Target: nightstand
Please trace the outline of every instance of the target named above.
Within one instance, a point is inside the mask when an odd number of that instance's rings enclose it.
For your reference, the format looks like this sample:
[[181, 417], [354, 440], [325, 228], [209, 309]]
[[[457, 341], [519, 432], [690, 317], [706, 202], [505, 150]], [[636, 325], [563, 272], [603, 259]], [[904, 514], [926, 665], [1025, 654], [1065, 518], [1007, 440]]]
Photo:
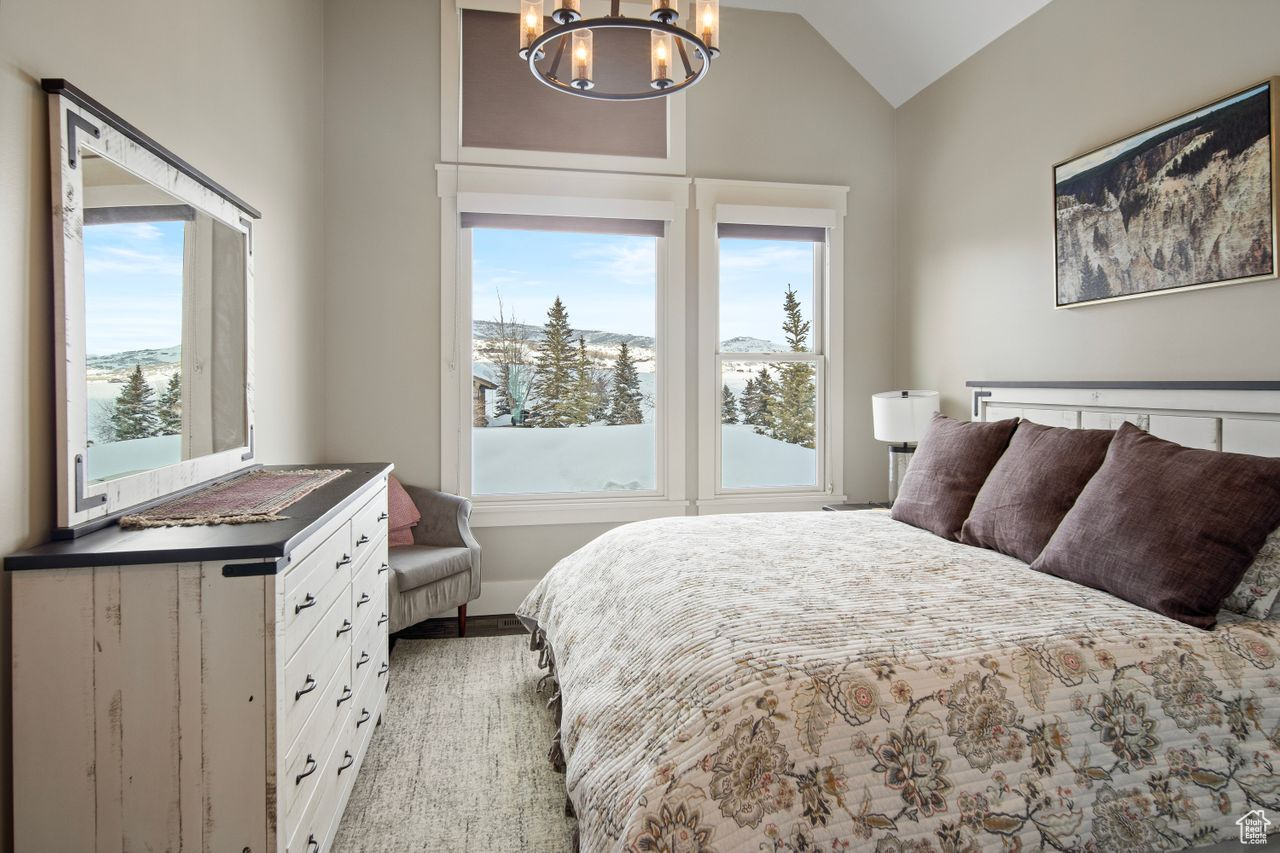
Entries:
[[821, 510], [834, 512], [845, 511], [857, 511], [862, 510], [885, 509], [891, 508], [891, 504], [886, 502], [872, 502], [868, 503], [848, 503], [824, 505]]

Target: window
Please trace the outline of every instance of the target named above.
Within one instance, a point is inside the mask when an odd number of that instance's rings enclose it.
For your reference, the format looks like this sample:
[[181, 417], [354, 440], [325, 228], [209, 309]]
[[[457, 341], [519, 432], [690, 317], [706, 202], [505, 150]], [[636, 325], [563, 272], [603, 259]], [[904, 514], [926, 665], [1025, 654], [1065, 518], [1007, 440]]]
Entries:
[[617, 492], [654, 493], [657, 487], [657, 269], [662, 223], [615, 220], [573, 220], [511, 216], [463, 216], [463, 226], [470, 232], [472, 325], [473, 419], [471, 450], [472, 495], [587, 494]]
[[[538, 82], [518, 55], [520, 24], [513, 0], [443, 0], [441, 6], [441, 158], [447, 162], [677, 175], [685, 173], [685, 96], [681, 93], [666, 98], [634, 102], [604, 102], [564, 96]], [[614, 88], [610, 73], [629, 79], [631, 68], [648, 73], [651, 34], [642, 30], [596, 32], [597, 51], [607, 51], [617, 63], [596, 69], [602, 89]], [[581, 10], [588, 17], [609, 14], [609, 0], [582, 0]]]
[[[842, 498], [841, 348], [839, 321], [842, 316], [842, 224], [844, 188], [698, 180], [697, 191], [702, 233], [700, 248], [700, 437], [700, 507], [705, 511], [804, 507]], [[769, 206], [732, 204], [739, 200], [779, 202]]]
[[819, 488], [818, 393], [821, 357], [815, 345], [815, 300], [825, 253], [825, 229], [770, 229], [738, 225], [719, 226], [719, 351], [717, 358], [721, 387], [720, 490], [771, 488]]
[[685, 513], [684, 234], [689, 181], [682, 178], [448, 165], [438, 167], [442, 205], [442, 337], [441, 478], [443, 489], [472, 497], [476, 526], [628, 521]]

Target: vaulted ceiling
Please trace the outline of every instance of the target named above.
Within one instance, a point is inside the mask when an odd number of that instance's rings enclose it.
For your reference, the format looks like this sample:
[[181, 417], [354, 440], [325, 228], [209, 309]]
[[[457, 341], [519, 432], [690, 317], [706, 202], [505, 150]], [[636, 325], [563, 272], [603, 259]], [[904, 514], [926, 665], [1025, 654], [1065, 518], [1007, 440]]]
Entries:
[[895, 109], [1051, 0], [723, 0], [726, 4], [753, 9], [794, 13], [802, 15]]

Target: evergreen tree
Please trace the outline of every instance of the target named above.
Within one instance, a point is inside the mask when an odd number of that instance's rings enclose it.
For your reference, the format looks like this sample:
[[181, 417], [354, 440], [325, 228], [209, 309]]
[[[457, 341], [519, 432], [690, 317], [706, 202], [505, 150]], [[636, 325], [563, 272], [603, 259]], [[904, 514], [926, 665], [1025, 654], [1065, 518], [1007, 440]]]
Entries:
[[[813, 365], [805, 362], [787, 362], [779, 367], [780, 381], [779, 394], [773, 437], [789, 443], [811, 448], [815, 446], [815, 374]], [[787, 343], [793, 352], [808, 352], [807, 339], [812, 324], [803, 318], [800, 305], [794, 290], [788, 285], [784, 299], [784, 318], [783, 329]]]
[[113, 441], [122, 441], [155, 436], [159, 433], [159, 422], [154, 391], [144, 378], [139, 364], [135, 368], [116, 399], [110, 422]]
[[779, 421], [777, 411], [780, 406], [778, 384], [769, 371], [767, 366], [762, 366], [755, 380], [750, 410], [746, 406], [746, 394], [744, 394], [744, 422], [753, 425], [757, 434], [777, 437]]
[[754, 377], [749, 377], [739, 402], [739, 408], [741, 412], [741, 423], [751, 425], [757, 425], [760, 409], [760, 397], [758, 383]]
[[158, 403], [159, 434], [166, 435], [180, 435], [182, 431], [182, 393], [181, 372], [175, 372], [171, 377], [165, 389], [159, 396]]
[[738, 408], [735, 396], [726, 383], [722, 390], [722, 402], [721, 415], [723, 424], [736, 424], [738, 421]]
[[1094, 268], [1087, 255], [1083, 259], [1079, 296], [1080, 300], [1093, 300], [1107, 298], [1112, 295], [1110, 283], [1101, 264]]
[[533, 419], [537, 426], [559, 428], [577, 422], [573, 399], [576, 382], [576, 367], [577, 357], [571, 342], [573, 335], [567, 311], [557, 296], [547, 315], [542, 343], [537, 354], [537, 375], [533, 387], [537, 399]]
[[592, 414], [595, 409], [595, 387], [591, 367], [584, 338], [580, 336], [578, 342], [578, 348], [575, 383], [570, 403], [574, 423], [586, 426], [592, 421]]
[[643, 396], [640, 390], [639, 378], [627, 344], [622, 342], [614, 369], [611, 405], [607, 423], [614, 425], [639, 424], [643, 422], [642, 404]]

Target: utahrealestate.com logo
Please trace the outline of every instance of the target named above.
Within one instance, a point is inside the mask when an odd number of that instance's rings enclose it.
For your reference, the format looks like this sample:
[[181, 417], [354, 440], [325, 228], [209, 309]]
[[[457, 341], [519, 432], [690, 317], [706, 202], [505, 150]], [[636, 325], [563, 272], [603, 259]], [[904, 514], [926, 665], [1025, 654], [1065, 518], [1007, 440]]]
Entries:
[[1240, 843], [1251, 845], [1265, 845], [1267, 841], [1267, 830], [1271, 823], [1266, 817], [1263, 809], [1256, 809], [1249, 812], [1235, 822], [1239, 828]]

